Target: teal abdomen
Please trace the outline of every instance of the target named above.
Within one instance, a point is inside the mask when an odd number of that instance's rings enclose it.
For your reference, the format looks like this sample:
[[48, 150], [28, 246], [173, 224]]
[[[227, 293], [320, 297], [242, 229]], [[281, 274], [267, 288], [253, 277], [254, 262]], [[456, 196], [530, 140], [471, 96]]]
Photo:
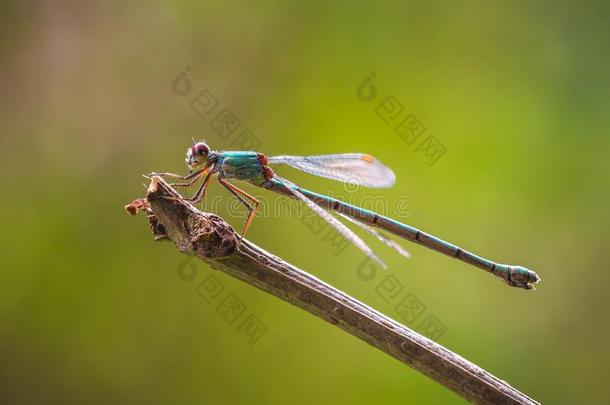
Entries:
[[238, 151], [234, 152], [222, 152], [218, 163], [217, 164], [220, 176], [226, 178], [231, 178], [248, 181], [258, 180], [264, 178], [263, 166], [260, 161], [258, 153], [249, 151]]

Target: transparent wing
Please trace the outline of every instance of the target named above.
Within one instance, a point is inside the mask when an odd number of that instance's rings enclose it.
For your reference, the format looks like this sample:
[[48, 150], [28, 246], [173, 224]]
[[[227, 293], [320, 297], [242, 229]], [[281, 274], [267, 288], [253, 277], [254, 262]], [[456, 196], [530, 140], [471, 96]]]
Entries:
[[286, 164], [302, 171], [308, 173], [322, 177], [340, 181], [350, 184], [354, 184], [372, 188], [382, 188], [391, 187], [395, 182], [395, 175], [392, 170], [370, 155], [357, 153], [350, 153], [348, 154], [339, 154], [312, 156], [292, 156], [286, 155], [271, 157], [268, 159], [270, 164]]
[[374, 236], [382, 242], [388, 246], [392, 248], [405, 257], [409, 258], [411, 257], [410, 253], [401, 246], [396, 242], [370, 226], [367, 224], [339, 212], [337, 212], [340, 216], [360, 227], [370, 234]]
[[364, 241], [346, 226], [328, 212], [308, 198], [296, 189], [293, 184], [286, 180], [276, 176], [275, 178], [284, 184], [293, 194], [296, 197], [302, 201], [312, 210], [332, 226], [345, 238], [371, 258], [380, 264], [385, 269], [387, 267], [384, 262], [380, 260], [370, 247], [367, 246]]

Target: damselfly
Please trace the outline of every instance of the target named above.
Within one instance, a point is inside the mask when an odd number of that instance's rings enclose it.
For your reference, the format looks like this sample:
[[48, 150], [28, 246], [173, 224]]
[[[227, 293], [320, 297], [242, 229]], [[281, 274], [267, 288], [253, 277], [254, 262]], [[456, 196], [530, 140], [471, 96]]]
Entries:
[[252, 222], [260, 203], [256, 198], [232, 184], [227, 180], [240, 180], [300, 200], [337, 230], [343, 236], [372, 259], [386, 267], [369, 246], [357, 235], [328, 211], [336, 212], [342, 217], [359, 226], [402, 254], [408, 257], [408, 253], [392, 240], [375, 229], [381, 229], [494, 274], [511, 286], [530, 289], [541, 280], [536, 273], [524, 267], [497, 263], [479, 256], [413, 227], [376, 213], [322, 194], [313, 192], [298, 186], [274, 173], [270, 166], [284, 164], [314, 175], [371, 188], [382, 188], [391, 187], [395, 182], [395, 176], [392, 170], [370, 155], [357, 153], [310, 156], [290, 156], [286, 155], [270, 157], [254, 151], [212, 151], [205, 142], [194, 142], [187, 150], [185, 160], [190, 170], [190, 174], [183, 176], [170, 173], [152, 173], [150, 174], [185, 180], [171, 185], [177, 187], [185, 187], [193, 185], [198, 179], [204, 179], [194, 196], [189, 199], [193, 204], [203, 200], [213, 174], [217, 176], [218, 182], [237, 198], [249, 211], [239, 241], [247, 231]]

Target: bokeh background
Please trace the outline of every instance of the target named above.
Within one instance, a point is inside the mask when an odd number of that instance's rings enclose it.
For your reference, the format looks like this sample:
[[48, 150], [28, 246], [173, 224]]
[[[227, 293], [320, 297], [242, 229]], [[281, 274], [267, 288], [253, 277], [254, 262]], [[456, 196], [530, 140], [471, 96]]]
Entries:
[[[157, 171], [185, 172], [184, 152], [192, 137], [206, 139], [216, 149], [240, 149], [245, 140], [236, 134], [247, 128], [266, 154], [313, 154], [361, 151], [375, 155], [397, 172], [397, 186], [379, 191], [356, 190], [355, 200], [373, 197], [386, 201], [388, 214], [500, 262], [525, 265], [539, 272], [543, 280], [536, 293], [511, 289], [487, 274], [418, 246], [402, 243], [414, 255], [409, 261], [367, 237], [391, 269], [363, 278], [363, 255], [351, 246], [337, 254], [337, 246], [297, 217], [271, 212], [254, 221], [249, 239], [394, 318], [403, 321], [544, 403], [607, 403], [608, 323], [610, 142], [608, 137], [610, 102], [608, 5], [603, 2], [370, 2], [303, 2], [3, 1], [0, 28], [1, 111], [0, 164], [4, 178], [0, 242], [0, 400], [4, 403], [434, 403], [462, 403], [461, 398], [379, 351], [303, 311], [181, 255], [170, 243], [153, 243], [144, 217], [127, 217], [122, 206], [144, 193], [142, 173]], [[433, 134], [447, 151], [431, 166], [424, 152], [405, 142], [376, 113], [377, 106], [391, 94], [426, 127], [422, 139]], [[343, 186], [281, 167], [278, 172], [316, 191], [340, 193]], [[214, 185], [208, 197], [219, 199], [214, 209], [238, 227], [244, 219], [243, 211], [232, 209], [226, 191]], [[210, 126], [216, 114], [226, 107], [242, 122], [237, 133], [223, 138]], [[215, 113], [202, 117], [191, 108], [191, 101], [206, 88], [219, 101]], [[226, 297], [237, 297], [245, 312], [231, 324], [217, 308]], [[357, 86], [374, 71], [377, 99], [365, 103], [357, 97]], [[266, 330], [254, 344], [239, 325], [251, 314]], [[208, 304], [198, 286], [211, 278], [222, 286], [223, 292]], [[401, 285], [400, 293], [388, 300], [379, 285], [390, 275]], [[403, 319], [397, 308], [405, 298], [420, 306], [412, 319]], [[174, 79], [188, 67], [182, 94], [171, 87]], [[272, 206], [279, 197], [245, 186]], [[397, 198], [407, 198], [406, 212], [391, 203]], [[421, 326], [424, 319], [436, 322], [432, 331]]]

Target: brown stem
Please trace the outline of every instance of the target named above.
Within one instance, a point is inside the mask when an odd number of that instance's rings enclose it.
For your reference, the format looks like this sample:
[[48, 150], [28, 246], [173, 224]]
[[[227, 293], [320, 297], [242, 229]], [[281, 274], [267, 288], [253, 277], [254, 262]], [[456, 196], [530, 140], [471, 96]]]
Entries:
[[[350, 333], [438, 382], [471, 402], [485, 404], [537, 404], [533, 400], [474, 364], [431, 340], [367, 306], [359, 301], [275, 256], [244, 239], [236, 252], [238, 237], [232, 228], [221, 217], [200, 211], [182, 199], [161, 177], [153, 177], [147, 195], [148, 211], [153, 232], [157, 239], [170, 238], [182, 252], [196, 256], [213, 267], [259, 288], [307, 311]], [[143, 208], [140, 199], [136, 207], [128, 206], [130, 212]]]

